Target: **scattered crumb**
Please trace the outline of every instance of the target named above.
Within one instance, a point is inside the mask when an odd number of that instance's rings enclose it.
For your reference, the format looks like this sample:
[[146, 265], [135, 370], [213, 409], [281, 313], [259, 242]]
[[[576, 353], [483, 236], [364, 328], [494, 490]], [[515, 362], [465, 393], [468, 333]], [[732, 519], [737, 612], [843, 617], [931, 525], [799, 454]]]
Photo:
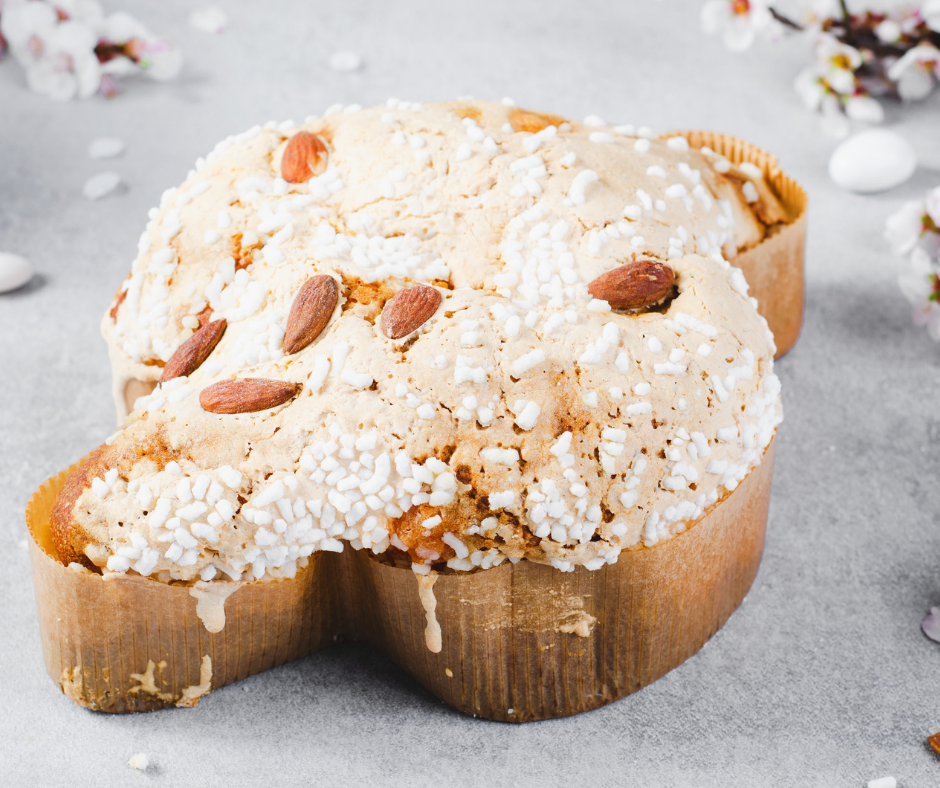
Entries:
[[194, 10], [190, 15], [189, 22], [192, 27], [203, 32], [215, 34], [220, 33], [228, 27], [228, 20], [227, 16], [221, 8], [217, 6], [211, 6], [206, 8]]
[[897, 782], [895, 778], [891, 776], [884, 777], [872, 780], [867, 783], [867, 788], [897, 788]]
[[331, 70], [345, 73], [358, 71], [363, 65], [362, 57], [357, 53], [350, 51], [339, 51], [330, 56], [329, 65]]
[[103, 172], [88, 179], [83, 187], [83, 193], [86, 198], [93, 200], [97, 200], [102, 198], [113, 192], [121, 182], [120, 176], [116, 173], [112, 172]]
[[559, 626], [557, 631], [568, 634], [574, 634], [580, 637], [589, 637], [596, 622], [596, 618], [585, 611], [582, 610], [578, 611], [572, 611], [569, 618]]
[[141, 772], [146, 771], [149, 765], [149, 759], [147, 755], [143, 753], [137, 753], [130, 758], [128, 762], [129, 766]]
[[445, 668], [445, 675], [448, 677], [453, 677], [453, 671], [449, 668]]
[[125, 149], [125, 143], [121, 139], [114, 137], [100, 137], [92, 141], [89, 147], [88, 154], [89, 158], [97, 160], [113, 158], [122, 154]]

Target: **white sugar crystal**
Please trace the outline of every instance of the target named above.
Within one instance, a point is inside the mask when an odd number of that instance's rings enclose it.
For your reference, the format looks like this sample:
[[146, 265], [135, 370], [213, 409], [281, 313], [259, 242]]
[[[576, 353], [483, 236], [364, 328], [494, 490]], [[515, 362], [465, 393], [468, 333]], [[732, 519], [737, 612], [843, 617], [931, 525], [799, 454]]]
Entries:
[[520, 428], [527, 431], [532, 429], [536, 424], [540, 412], [540, 408], [535, 402], [529, 401], [522, 410], [516, 417], [515, 422]]
[[520, 457], [518, 451], [514, 449], [497, 448], [485, 448], [481, 450], [480, 455], [485, 461], [509, 467], [514, 467], [518, 465]]
[[512, 374], [515, 378], [520, 376], [534, 367], [544, 362], [546, 358], [545, 352], [539, 349], [536, 349], [519, 357], [512, 362], [511, 369]]
[[224, 465], [217, 469], [218, 476], [224, 484], [231, 489], [236, 490], [241, 486], [243, 477], [241, 473], [228, 465]]
[[585, 191], [588, 185], [599, 180], [598, 174], [594, 170], [586, 169], [577, 174], [573, 180], [567, 196], [575, 206], [586, 202]]
[[493, 493], [488, 496], [488, 504], [491, 509], [495, 510], [511, 506], [515, 500], [515, 492], [510, 490], [494, 493]]

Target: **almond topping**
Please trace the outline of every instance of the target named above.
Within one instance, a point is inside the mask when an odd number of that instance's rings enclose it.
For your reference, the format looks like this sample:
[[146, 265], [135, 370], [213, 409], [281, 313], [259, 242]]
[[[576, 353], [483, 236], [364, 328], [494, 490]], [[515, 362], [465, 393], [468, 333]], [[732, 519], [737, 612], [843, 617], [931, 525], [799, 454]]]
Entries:
[[326, 274], [310, 277], [301, 288], [294, 300], [288, 317], [283, 344], [283, 352], [288, 355], [296, 353], [306, 347], [318, 337], [327, 325], [338, 301], [338, 288], [334, 279]]
[[205, 411], [220, 414], [232, 414], [249, 413], [272, 408], [282, 404], [293, 398], [302, 388], [301, 384], [278, 380], [255, 378], [247, 378], [238, 380], [226, 380], [215, 383], [200, 392], [200, 403]]
[[629, 263], [607, 272], [593, 280], [588, 287], [589, 293], [595, 298], [608, 302], [613, 309], [637, 309], [656, 304], [668, 296], [673, 286], [675, 277], [673, 270], [666, 264], [650, 260], [642, 260]]
[[190, 375], [204, 363], [221, 339], [227, 327], [227, 322], [224, 318], [206, 324], [192, 335], [189, 339], [182, 343], [165, 365], [161, 378], [161, 382], [166, 382], [177, 377]]
[[389, 339], [398, 339], [407, 335], [419, 328], [435, 313], [443, 299], [438, 289], [425, 285], [412, 285], [400, 291], [384, 306], [381, 317], [381, 330]]
[[302, 183], [308, 181], [311, 177], [322, 174], [327, 169], [328, 153], [325, 143], [317, 136], [309, 132], [301, 131], [290, 139], [283, 153], [281, 165], [281, 171], [283, 179], [290, 183]]

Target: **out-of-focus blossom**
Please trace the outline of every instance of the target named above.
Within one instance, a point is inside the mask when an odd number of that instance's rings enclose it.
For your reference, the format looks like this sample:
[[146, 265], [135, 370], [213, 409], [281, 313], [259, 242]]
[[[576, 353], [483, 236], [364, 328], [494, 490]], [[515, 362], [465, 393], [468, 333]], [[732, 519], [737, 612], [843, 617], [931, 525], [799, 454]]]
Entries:
[[840, 12], [838, 0], [811, 0], [797, 3], [794, 9], [787, 9], [788, 15], [796, 20], [799, 25], [807, 29], [812, 28], [819, 29], [825, 20], [838, 16]]
[[831, 35], [823, 34], [818, 40], [815, 52], [820, 75], [834, 92], [843, 95], [854, 95], [857, 90], [857, 80], [855, 72], [862, 64], [863, 60], [862, 56], [858, 49], [843, 43]]
[[909, 101], [924, 99], [931, 91], [935, 80], [940, 78], [940, 49], [928, 43], [924, 43], [912, 48], [888, 68], [888, 77], [896, 83], [898, 95], [904, 100]]
[[753, 43], [758, 32], [770, 36], [777, 32], [778, 25], [771, 14], [767, 0], [708, 0], [702, 8], [700, 17], [703, 30], [708, 34], [721, 33], [725, 46], [732, 51], [739, 52], [747, 50]]
[[932, 31], [940, 33], [940, 0], [927, 0], [923, 4], [921, 10], [921, 14], [926, 24]]
[[145, 73], [155, 79], [170, 79], [178, 74], [182, 62], [179, 51], [154, 36], [130, 15], [122, 12], [106, 16], [97, 0], [60, 0], [54, 5], [46, 0], [5, 0], [0, 13], [0, 31], [9, 44], [11, 54], [23, 66], [30, 89], [57, 100], [89, 97], [98, 92], [110, 97], [117, 93], [117, 77]]
[[870, 96], [857, 78], [856, 71], [863, 63], [862, 55], [856, 48], [843, 44], [831, 35], [821, 34], [815, 50], [816, 58], [814, 63], [801, 71], [794, 84], [794, 88], [807, 108], [822, 113], [822, 129], [827, 136], [838, 139], [846, 137], [850, 131], [848, 119], [870, 123], [881, 123], [884, 117], [883, 107]]
[[923, 218], [926, 211], [924, 203], [919, 201], [910, 201], [905, 203], [893, 214], [886, 220], [885, 236], [891, 245], [894, 253], [898, 255], [905, 255], [911, 252], [917, 244], [925, 230]]
[[[925, 326], [931, 339], [940, 342], [940, 223], [940, 185], [928, 193], [923, 201], [907, 202], [887, 220], [885, 234], [895, 253], [908, 256], [909, 268], [899, 275], [899, 285], [902, 292], [912, 305], [915, 324]], [[935, 620], [935, 631], [940, 631], [940, 627]], [[925, 632], [932, 637], [928, 630], [925, 620]]]
[[916, 100], [924, 98], [940, 78], [940, 0], [922, 0], [920, 6], [896, 6], [888, 10], [864, 10], [840, 0], [708, 0], [701, 8], [702, 27], [709, 33], [721, 32], [728, 48], [739, 51], [750, 47], [758, 34], [771, 39], [785, 32], [798, 32], [815, 37], [814, 62], [799, 73], [794, 85], [804, 104], [823, 115], [822, 128], [829, 136], [842, 137], [849, 133], [849, 121], [883, 122], [884, 110], [878, 99], [883, 97]]
[[886, 18], [874, 28], [875, 34], [882, 43], [891, 44], [897, 43], [901, 40], [903, 33], [901, 25], [894, 19]]
[[861, 94], [845, 98], [843, 102], [846, 114], [850, 119], [875, 124], [882, 123], [884, 119], [884, 111], [882, 105], [876, 100], [869, 95]]
[[913, 306], [913, 320], [916, 325], [926, 327], [928, 335], [932, 340], [940, 342], [940, 276], [940, 265], [921, 249], [915, 249], [910, 256], [910, 270], [899, 275], [899, 284], [901, 291]]
[[927, 217], [933, 224], [932, 228], [925, 222], [924, 230], [926, 231], [931, 229], [936, 232], [940, 232], [940, 186], [929, 192], [925, 200], [925, 209]]

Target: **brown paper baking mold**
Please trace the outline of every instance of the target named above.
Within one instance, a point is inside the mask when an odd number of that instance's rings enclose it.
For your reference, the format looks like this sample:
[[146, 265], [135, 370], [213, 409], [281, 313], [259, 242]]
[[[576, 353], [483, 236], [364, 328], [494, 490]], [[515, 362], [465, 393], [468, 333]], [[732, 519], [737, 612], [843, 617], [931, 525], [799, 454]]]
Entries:
[[693, 149], [707, 146], [733, 163], [749, 162], [761, 169], [768, 184], [783, 204], [789, 215], [789, 223], [771, 228], [768, 235], [758, 244], [741, 252], [729, 262], [741, 268], [749, 285], [749, 294], [757, 299], [759, 312], [766, 320], [775, 337], [777, 359], [789, 351], [798, 339], [802, 324], [804, 307], [805, 245], [808, 198], [803, 188], [780, 168], [777, 157], [744, 140], [729, 135], [705, 131], [678, 131], [666, 136], [678, 134], [685, 137]]
[[[223, 603], [224, 626], [211, 633], [221, 623], [197, 608], [204, 590], [134, 576], [85, 574], [64, 566], [55, 557], [49, 520], [57, 493], [78, 464], [47, 481], [34, 494], [27, 507], [31, 559], [46, 671], [73, 702], [106, 712], [148, 711], [174, 705], [192, 705], [206, 692], [345, 640], [356, 640], [376, 648], [404, 668], [435, 695], [463, 712], [495, 720], [519, 722], [569, 715], [601, 706], [642, 688], [689, 658], [719, 629], [744, 598], [756, 574], [762, 553], [774, 457], [774, 444], [742, 483], [684, 532], [654, 547], [623, 551], [618, 562], [592, 572], [580, 567], [569, 573], [526, 561], [467, 574], [439, 574], [433, 585], [434, 616], [428, 616], [419, 593], [419, 581], [410, 569], [395, 568], [347, 545], [342, 554], [317, 552], [293, 580], [239, 584]], [[441, 626], [441, 651], [434, 653], [427, 646], [429, 618]], [[229, 591], [235, 584], [204, 584]], [[218, 618], [219, 605], [207, 605]]]

